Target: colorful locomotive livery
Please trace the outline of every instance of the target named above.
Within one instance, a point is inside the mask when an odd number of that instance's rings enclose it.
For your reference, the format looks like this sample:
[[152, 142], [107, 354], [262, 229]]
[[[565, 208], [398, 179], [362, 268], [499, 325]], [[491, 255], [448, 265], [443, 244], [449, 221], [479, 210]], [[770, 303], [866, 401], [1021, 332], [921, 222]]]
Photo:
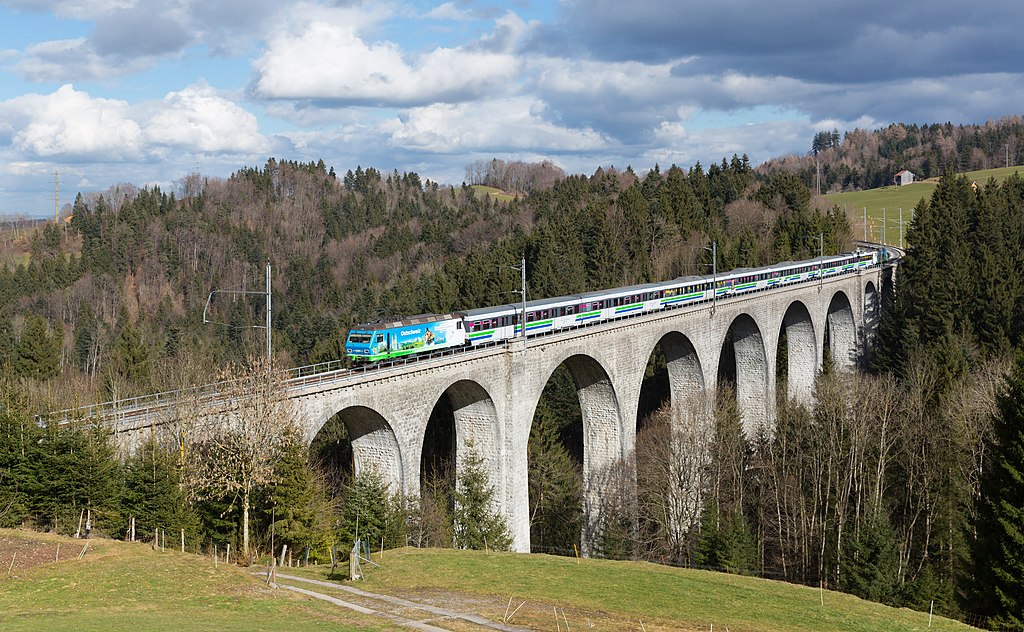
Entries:
[[[681, 277], [673, 280], [575, 295], [529, 301], [525, 305], [526, 335], [530, 336], [703, 302], [756, 291], [773, 289], [805, 281], [854, 272], [878, 265], [888, 260], [889, 252], [881, 248], [750, 269], [739, 269], [719, 275]], [[525, 308], [521, 304], [481, 308], [444, 315], [423, 315], [385, 323], [364, 324], [350, 331], [346, 345], [346, 356], [357, 362], [371, 362], [454, 347], [492, 344], [522, 336], [521, 317]]]
[[368, 362], [390, 359], [462, 345], [467, 342], [462, 318], [457, 315], [422, 315], [389, 322], [363, 326], [350, 331], [346, 345], [346, 355], [354, 360]]

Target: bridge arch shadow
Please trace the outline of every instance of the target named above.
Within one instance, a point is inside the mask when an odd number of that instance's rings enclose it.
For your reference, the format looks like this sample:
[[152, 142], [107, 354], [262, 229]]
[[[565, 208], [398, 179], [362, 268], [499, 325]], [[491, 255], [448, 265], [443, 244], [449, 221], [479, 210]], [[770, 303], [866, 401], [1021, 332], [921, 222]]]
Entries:
[[421, 488], [441, 483], [452, 489], [458, 479], [459, 469], [463, 467], [471, 451], [479, 458], [494, 491], [494, 501], [500, 506], [503, 499], [503, 474], [501, 452], [501, 434], [497, 409], [490, 395], [483, 386], [473, 380], [459, 380], [446, 388], [438, 397], [425, 427], [420, 460], [420, 478]]
[[834, 368], [841, 371], [852, 371], [857, 365], [859, 359], [857, 339], [858, 335], [851, 303], [846, 293], [838, 290], [831, 298], [827, 312], [826, 320], [824, 352]]
[[368, 471], [376, 471], [393, 492], [403, 491], [406, 479], [400, 446], [391, 424], [378, 412], [370, 408], [356, 405], [344, 408], [331, 417], [318, 432], [311, 444], [311, 452], [319, 452], [318, 458], [329, 461], [338, 471], [337, 478], [356, 476]]
[[[528, 454], [530, 465], [529, 500], [531, 520], [531, 547], [533, 551], [571, 554], [576, 544], [586, 556], [592, 551], [601, 522], [601, 495], [604, 479], [621, 457], [622, 445], [622, 423], [618, 397], [609, 374], [597, 359], [581, 352], [566, 357], [550, 368], [535, 409], [531, 424]], [[559, 500], [553, 507], [550, 501], [551, 481], [557, 480]], [[553, 479], [535, 480], [550, 475], [544, 471], [544, 463], [553, 463], [557, 469]], [[570, 466], [575, 473], [565, 473]]]
[[762, 430], [769, 430], [774, 397], [769, 392], [769, 372], [767, 354], [761, 329], [749, 314], [740, 314], [732, 322], [722, 342], [718, 368], [718, 389], [731, 385], [742, 420], [743, 435], [749, 440], [753, 440]]
[[864, 305], [863, 324], [861, 340], [861, 347], [863, 351], [865, 364], [870, 364], [873, 358], [873, 350], [879, 327], [881, 315], [881, 295], [875, 283], [867, 280], [864, 287]]
[[636, 490], [636, 527], [640, 540], [647, 543], [668, 559], [684, 562], [703, 507], [704, 474], [708, 461], [714, 429], [701, 359], [691, 340], [679, 331], [670, 331], [662, 336], [651, 351], [642, 384], [637, 416], [637, 430], [634, 455]]
[[819, 362], [818, 344], [811, 315], [806, 305], [800, 301], [795, 301], [789, 305], [782, 321], [776, 358], [777, 368], [777, 377], [785, 381], [787, 397], [804, 404], [810, 404], [813, 395], [814, 381], [817, 373]]

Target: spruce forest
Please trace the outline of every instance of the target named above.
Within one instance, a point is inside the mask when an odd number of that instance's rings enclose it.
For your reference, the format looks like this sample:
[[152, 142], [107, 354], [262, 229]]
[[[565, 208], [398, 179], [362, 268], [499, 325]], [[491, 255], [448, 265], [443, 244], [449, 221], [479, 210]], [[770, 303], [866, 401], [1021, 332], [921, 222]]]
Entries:
[[[156, 436], [130, 455], [119, 454], [105, 432], [84, 420], [68, 430], [38, 425], [33, 414], [203, 384], [245, 368], [264, 348], [261, 295], [217, 293], [206, 324], [203, 310], [213, 289], [262, 290], [266, 261], [272, 262], [274, 364], [290, 368], [340, 359], [348, 327], [379, 318], [512, 303], [519, 288], [518, 260], [525, 256], [529, 298], [550, 297], [711, 271], [710, 244], [716, 242], [720, 271], [817, 256], [819, 232], [826, 254], [854, 248], [849, 219], [811, 192], [800, 170], [751, 166], [744, 155], [707, 166], [597, 170], [591, 175], [566, 175], [551, 164], [488, 162], [467, 167], [467, 184], [449, 188], [408, 173], [359, 167], [340, 175], [331, 166], [272, 159], [219, 180], [191, 174], [173, 191], [124, 185], [75, 199], [70, 222], [24, 229], [4, 225], [0, 276], [0, 524], [75, 533], [86, 510], [96, 533], [122, 539], [133, 519], [140, 534], [184, 530], [196, 551], [230, 545], [255, 557], [283, 544], [316, 560], [331, 560], [333, 545], [349, 550], [356, 531], [388, 546], [502, 547], [510, 543], [477, 459], [454, 473], [444, 398], [431, 414], [419, 498], [392, 496], [375, 473], [353, 475], [345, 425], [333, 419], [308, 447], [286, 427], [252, 475], [219, 487], [203, 487], [191, 453], [215, 456], [233, 443], [192, 445]], [[851, 592], [865, 598], [1014, 630], [1024, 624], [1024, 497], [1024, 354], [1019, 353], [1024, 317], [1024, 178], [973, 188], [948, 160], [932, 200], [917, 205], [898, 279], [883, 295], [877, 346], [852, 376], [824, 367], [810, 409], [780, 396], [775, 433], [746, 441], [727, 377], [720, 379], [710, 437], [676, 436], [667, 421], [669, 398], [664, 356], [656, 348], [644, 384], [635, 455], [608, 478], [596, 555], [746, 573]], [[534, 551], [570, 555], [581, 544], [583, 435], [579, 401], [567, 370], [552, 375], [532, 424], [529, 449], [531, 540]], [[828, 133], [827, 151], [842, 152], [849, 142]], [[511, 194], [499, 200], [474, 186], [493, 185]], [[698, 473], [686, 482], [672, 478], [688, 469]], [[1021, 141], [1019, 121], [1005, 129]]]

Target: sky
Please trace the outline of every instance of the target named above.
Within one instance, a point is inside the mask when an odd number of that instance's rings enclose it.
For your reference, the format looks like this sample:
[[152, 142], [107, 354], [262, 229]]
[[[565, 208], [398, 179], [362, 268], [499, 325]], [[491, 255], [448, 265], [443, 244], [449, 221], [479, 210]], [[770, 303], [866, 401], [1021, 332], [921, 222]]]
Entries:
[[268, 157], [308, 162], [321, 159], [341, 174], [359, 165], [406, 172], [446, 184], [462, 184], [466, 166], [477, 160], [550, 160], [570, 173], [592, 174], [598, 166], [631, 167], [638, 172], [675, 163], [686, 168], [746, 153], [754, 164], [782, 155], [808, 152], [816, 130], [876, 129], [891, 123], [980, 123], [1019, 113], [1024, 99], [1024, 2], [1017, 0], [952, 1], [811, 0], [552, 0], [454, 1], [107, 0], [0, 0], [0, 215], [48, 216], [54, 210], [54, 171], [59, 173], [61, 207], [83, 193], [125, 183], [174, 191], [189, 172], [224, 178], [243, 166], [263, 167]]

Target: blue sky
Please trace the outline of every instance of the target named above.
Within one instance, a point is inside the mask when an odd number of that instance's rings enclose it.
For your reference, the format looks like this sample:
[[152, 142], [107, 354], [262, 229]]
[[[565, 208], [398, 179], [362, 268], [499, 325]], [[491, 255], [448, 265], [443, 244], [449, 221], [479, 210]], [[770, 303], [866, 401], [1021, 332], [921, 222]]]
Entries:
[[709, 3], [686, 0], [436, 1], [105, 0], [0, 0], [0, 215], [48, 216], [53, 210], [53, 171], [60, 171], [62, 206], [78, 192], [102, 191], [115, 184], [157, 185], [173, 191], [188, 172], [223, 178], [242, 166], [262, 166], [268, 157], [324, 161], [341, 172], [359, 165], [413, 172], [443, 183], [462, 183], [466, 166], [478, 159], [551, 160], [570, 173], [592, 173], [599, 166], [632, 166], [638, 171], [674, 163], [687, 167], [746, 152], [755, 164], [772, 157], [808, 151], [815, 130], [876, 128], [892, 122], [980, 123], [1021, 112], [1024, 6], [1019, 0], [909, 2], [776, 0], [721, 0]]

